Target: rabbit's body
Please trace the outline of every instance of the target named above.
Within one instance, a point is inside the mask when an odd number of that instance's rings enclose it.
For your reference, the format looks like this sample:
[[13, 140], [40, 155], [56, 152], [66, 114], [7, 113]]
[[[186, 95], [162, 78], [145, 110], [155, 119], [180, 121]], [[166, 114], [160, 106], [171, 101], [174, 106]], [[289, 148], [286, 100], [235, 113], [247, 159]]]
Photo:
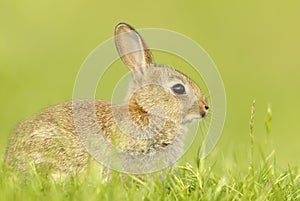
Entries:
[[[171, 120], [166, 121], [164, 129], [152, 138], [139, 139], [129, 135], [119, 130], [114, 119], [113, 115], [119, 115], [119, 118], [123, 119], [122, 123], [125, 123], [129, 119], [124, 115], [127, 110], [127, 105], [118, 105], [112, 106], [108, 101], [88, 100], [77, 101], [69, 102], [49, 107], [34, 117], [21, 122], [12, 135], [10, 141], [6, 155], [5, 162], [15, 168], [24, 171], [28, 166], [28, 162], [33, 162], [37, 168], [50, 168], [53, 175], [72, 172], [74, 173], [86, 170], [89, 157], [89, 153], [83, 144], [81, 139], [76, 130], [73, 117], [73, 104], [76, 104], [76, 108], [81, 110], [82, 119], [90, 114], [90, 108], [95, 106], [97, 118], [95, 122], [89, 122], [89, 126], [102, 129], [98, 134], [103, 134], [105, 138], [108, 142], [113, 143], [115, 147], [124, 152], [132, 154], [148, 153], [159, 151], [172, 142], [175, 137], [184, 134], [184, 128]], [[147, 125], [149, 122], [149, 114], [136, 108], [138, 107], [132, 103], [129, 110], [133, 111], [132, 115], [139, 117], [133, 121], [137, 125]], [[182, 141], [178, 141], [175, 152], [181, 152], [183, 143]], [[164, 121], [159, 116], [157, 120]], [[134, 130], [136, 128], [133, 127], [128, 129]]]
[[[183, 153], [184, 135], [186, 130], [185, 123], [205, 116], [208, 108], [205, 98], [196, 84], [187, 77], [174, 69], [166, 66], [153, 64], [153, 57], [138, 34], [133, 28], [126, 24], [119, 24], [116, 28], [116, 44], [120, 55], [124, 63], [132, 70], [133, 80], [130, 86], [128, 99], [123, 105], [112, 105], [108, 101], [94, 100], [76, 100], [49, 107], [37, 115], [20, 123], [13, 133], [8, 146], [5, 162], [12, 167], [21, 170], [25, 170], [29, 163], [41, 168], [45, 167], [50, 169], [52, 175], [59, 175], [78, 172], [86, 170], [90, 156], [90, 150], [87, 146], [90, 137], [85, 132], [90, 133], [97, 138], [101, 136], [109, 143], [122, 153], [126, 153], [130, 156], [142, 154], [151, 155], [171, 147], [167, 153], [167, 157], [172, 156], [176, 157]], [[102, 167], [98, 162], [94, 161], [100, 168]], [[136, 50], [137, 45], [140, 49]]]

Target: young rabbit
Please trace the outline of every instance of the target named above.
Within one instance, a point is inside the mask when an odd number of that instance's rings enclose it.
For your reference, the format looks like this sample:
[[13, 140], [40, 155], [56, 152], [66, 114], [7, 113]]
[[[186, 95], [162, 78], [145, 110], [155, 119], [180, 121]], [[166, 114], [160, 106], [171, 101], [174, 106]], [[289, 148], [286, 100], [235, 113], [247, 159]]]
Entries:
[[[96, 153], [98, 149], [107, 144], [116, 149], [118, 153], [126, 155], [121, 165], [124, 171], [128, 170], [133, 157], [140, 156], [142, 164], [141, 169], [145, 168], [149, 170], [146, 164], [155, 159], [157, 153], [167, 150], [164, 156], [160, 155], [162, 160], [177, 159], [183, 152], [184, 137], [187, 122], [205, 117], [209, 108], [205, 97], [197, 85], [185, 75], [168, 66], [155, 64], [152, 54], [139, 34], [129, 25], [125, 23], [119, 23], [115, 28], [115, 44], [122, 61], [130, 69], [133, 79], [128, 90], [128, 100], [122, 105], [112, 105], [109, 101], [97, 100], [75, 100], [49, 107], [33, 117], [22, 121], [14, 131], [10, 139], [6, 154], [5, 161], [11, 168], [23, 171], [31, 164], [38, 168], [46, 168], [54, 177], [87, 170], [89, 158], [100, 167], [104, 166], [100, 164], [108, 161], [99, 161]], [[93, 144], [94, 140], [100, 138], [104, 140]]]

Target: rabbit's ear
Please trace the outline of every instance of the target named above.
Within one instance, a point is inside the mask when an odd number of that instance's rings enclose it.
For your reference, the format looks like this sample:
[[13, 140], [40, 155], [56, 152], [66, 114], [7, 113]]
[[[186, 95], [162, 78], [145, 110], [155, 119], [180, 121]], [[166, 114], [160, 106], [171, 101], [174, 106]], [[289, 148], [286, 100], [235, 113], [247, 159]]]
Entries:
[[150, 51], [141, 37], [135, 29], [129, 25], [125, 23], [119, 23], [115, 28], [115, 43], [119, 54], [125, 65], [126, 65], [132, 70], [136, 68], [146, 66], [150, 64], [154, 63], [153, 57]]

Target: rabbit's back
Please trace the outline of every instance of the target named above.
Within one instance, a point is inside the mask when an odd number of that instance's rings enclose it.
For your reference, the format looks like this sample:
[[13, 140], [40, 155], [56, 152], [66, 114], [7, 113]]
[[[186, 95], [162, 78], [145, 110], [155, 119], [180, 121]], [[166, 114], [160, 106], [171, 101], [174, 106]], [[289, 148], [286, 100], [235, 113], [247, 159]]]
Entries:
[[[5, 163], [11, 167], [23, 171], [25, 171], [28, 166], [33, 164], [34, 166], [42, 171], [51, 171], [51, 174], [57, 174], [73, 172], [80, 172], [86, 169], [88, 163], [89, 155], [86, 149], [82, 143], [79, 135], [77, 134], [72, 111], [74, 102], [69, 102], [64, 103], [47, 108], [37, 115], [21, 122], [14, 131], [12, 135], [6, 152]], [[97, 104], [100, 110], [106, 111], [109, 104], [104, 101], [86, 101], [78, 101], [76, 105], [82, 109], [79, 111], [86, 111], [86, 108], [90, 108], [93, 103]], [[83, 117], [87, 114], [78, 114]]]

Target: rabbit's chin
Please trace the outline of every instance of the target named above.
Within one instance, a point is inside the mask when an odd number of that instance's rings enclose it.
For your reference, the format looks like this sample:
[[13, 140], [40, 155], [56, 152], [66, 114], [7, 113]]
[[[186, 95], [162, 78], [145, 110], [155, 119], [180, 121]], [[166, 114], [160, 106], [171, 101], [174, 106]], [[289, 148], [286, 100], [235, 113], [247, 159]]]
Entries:
[[200, 121], [202, 118], [202, 117], [196, 114], [190, 114], [186, 116], [185, 116], [184, 120], [183, 118], [182, 124], [186, 124]]

